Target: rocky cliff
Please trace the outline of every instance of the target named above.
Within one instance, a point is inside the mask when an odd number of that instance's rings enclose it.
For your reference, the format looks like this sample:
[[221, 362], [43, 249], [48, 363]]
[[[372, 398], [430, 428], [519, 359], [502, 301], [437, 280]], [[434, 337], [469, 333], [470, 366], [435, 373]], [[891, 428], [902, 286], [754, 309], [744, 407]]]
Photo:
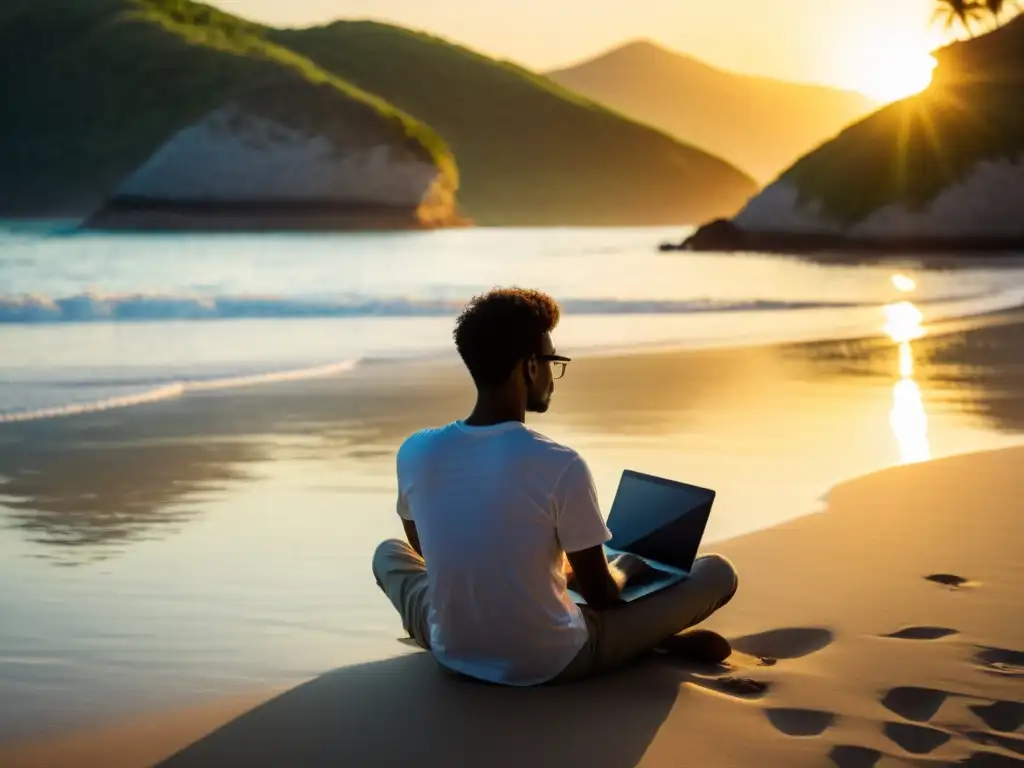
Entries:
[[265, 28], [189, 0], [5, 0], [0, 5], [0, 58], [10, 76], [0, 77], [0, 101], [6, 108], [0, 131], [0, 216], [65, 216], [86, 219], [86, 226], [110, 228], [212, 228], [432, 226], [456, 220], [455, 197], [459, 181], [455, 160], [445, 141], [431, 128], [389, 102], [268, 39]]
[[[455, 187], [420, 144], [398, 134], [360, 104], [331, 98], [322, 87], [294, 82], [286, 87], [258, 91], [218, 108], [171, 136], [148, 160], [119, 184], [110, 200], [87, 221], [86, 227], [108, 229], [318, 229], [430, 227], [451, 224], [455, 219]], [[300, 109], [303, 102], [317, 103], [319, 112], [313, 120]]]

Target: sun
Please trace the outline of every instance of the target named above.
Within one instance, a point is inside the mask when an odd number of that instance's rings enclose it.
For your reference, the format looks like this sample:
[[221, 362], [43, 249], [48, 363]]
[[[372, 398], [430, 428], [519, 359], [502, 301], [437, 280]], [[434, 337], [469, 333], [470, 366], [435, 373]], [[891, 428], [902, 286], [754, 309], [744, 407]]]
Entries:
[[923, 30], [914, 34], [907, 30], [888, 28], [881, 25], [874, 25], [859, 36], [855, 54], [851, 49], [848, 70], [855, 88], [871, 98], [887, 103], [917, 94], [929, 86], [937, 62], [930, 53], [941, 41], [933, 33]]
[[859, 89], [866, 95], [879, 101], [887, 103], [908, 97], [921, 92], [929, 86], [936, 63], [935, 59], [927, 52], [907, 46], [896, 46], [885, 48], [876, 48], [872, 53], [871, 59], [863, 63], [862, 75]]

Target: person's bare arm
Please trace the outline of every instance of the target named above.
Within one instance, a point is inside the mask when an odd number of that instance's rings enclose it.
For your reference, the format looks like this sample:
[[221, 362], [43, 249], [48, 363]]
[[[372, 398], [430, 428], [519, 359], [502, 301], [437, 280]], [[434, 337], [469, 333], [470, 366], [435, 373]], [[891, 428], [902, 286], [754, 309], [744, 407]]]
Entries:
[[405, 532], [410, 545], [422, 558], [423, 556], [416, 526], [414, 521], [405, 519], [403, 517], [402, 521]]
[[[589, 606], [597, 610], [602, 610], [622, 604], [621, 592], [628, 580], [640, 575], [649, 569], [647, 563], [640, 558], [627, 554], [620, 555], [610, 562], [605, 557], [603, 547], [599, 546], [566, 555], [566, 576], [572, 587], [582, 595]], [[578, 568], [583, 570], [584, 576], [581, 581]]]
[[603, 545], [611, 536], [601, 514], [593, 479], [586, 463], [578, 456], [565, 469], [553, 493], [553, 511], [559, 543], [566, 554], [566, 577], [592, 608], [602, 610], [622, 604], [621, 591], [628, 579], [642, 570], [646, 563], [632, 555], [621, 555], [609, 564]]
[[401, 478], [399, 478], [399, 491], [396, 503], [396, 510], [402, 522], [406, 537], [411, 547], [423, 558], [422, 551], [417, 529], [415, 522], [410, 518], [412, 517], [408, 502], [401, 490], [402, 487]]
[[589, 606], [595, 610], [604, 610], [623, 604], [621, 591], [630, 575], [631, 562], [624, 563], [625, 567], [609, 563], [602, 546], [597, 546], [567, 554], [575, 589], [583, 596]]

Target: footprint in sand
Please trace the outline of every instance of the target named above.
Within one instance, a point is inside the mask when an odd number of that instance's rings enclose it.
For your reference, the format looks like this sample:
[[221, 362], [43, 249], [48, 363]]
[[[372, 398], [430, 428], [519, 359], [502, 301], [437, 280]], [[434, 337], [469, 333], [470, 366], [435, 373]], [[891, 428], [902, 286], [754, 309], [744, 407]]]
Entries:
[[1010, 676], [1024, 676], [1024, 652], [990, 647], [979, 647], [974, 659], [984, 671], [996, 674]]
[[916, 755], [929, 754], [947, 742], [952, 738], [951, 734], [933, 727], [907, 723], [887, 722], [884, 728], [886, 736], [906, 751]]
[[768, 693], [771, 687], [771, 683], [737, 675], [712, 675], [696, 673], [691, 671], [689, 676], [688, 681], [708, 690], [715, 691], [740, 698], [753, 699], [761, 698]]
[[751, 698], [757, 698], [767, 693], [771, 686], [768, 682], [759, 681], [749, 678], [729, 676], [714, 680], [714, 687], [718, 688], [724, 692], [739, 696]]
[[783, 708], [771, 708], [765, 710], [766, 716], [775, 728], [786, 735], [796, 737], [810, 737], [820, 735], [836, 722], [836, 713], [824, 711], [805, 709]]
[[898, 687], [887, 692], [880, 702], [886, 708], [906, 719], [918, 722], [927, 722], [935, 715], [949, 697], [954, 694], [936, 689], [913, 687]]
[[960, 762], [948, 764], [950, 767], [957, 766], [961, 768], [1024, 768], [1024, 761], [1014, 757], [992, 752], [979, 751], [974, 753]]
[[957, 589], [980, 586], [980, 582], [974, 582], [958, 575], [941, 573], [939, 574], [933, 574], [923, 577], [927, 580], [953, 589]]
[[1024, 756], [1024, 738], [986, 731], [971, 731], [966, 733], [967, 737], [976, 743], [988, 746], [1000, 747]]
[[692, 683], [706, 689], [744, 698], [759, 698], [767, 693], [771, 687], [770, 683], [753, 679], [742, 675], [746, 670], [762, 664], [751, 664], [749, 660], [738, 659], [735, 654], [724, 662], [711, 666], [694, 662], [686, 659], [675, 658], [670, 654], [661, 654], [662, 658], [684, 674], [683, 681]]
[[792, 659], [804, 657], [827, 647], [835, 637], [831, 630], [823, 628], [781, 628], [753, 635], [749, 635], [732, 641], [733, 647], [743, 653], [762, 658], [762, 663], [770, 663], [775, 659]]
[[1024, 703], [1012, 701], [995, 701], [986, 705], [972, 705], [968, 708], [992, 730], [1007, 733], [1013, 733], [1024, 724]]
[[[730, 641], [734, 650], [755, 658], [757, 667], [774, 666], [779, 659], [793, 659], [808, 655], [827, 646], [833, 640], [833, 634], [830, 630], [818, 628], [783, 628], [743, 637]], [[739, 676], [722, 676], [714, 677], [697, 675], [701, 685], [732, 695], [748, 698], [758, 698], [766, 694], [771, 687], [770, 683]], [[735, 668], [727, 660], [726, 669]]]
[[926, 641], [942, 639], [960, 633], [955, 629], [942, 627], [920, 626], [914, 626], [901, 629], [893, 633], [882, 636], [888, 638]]
[[836, 745], [829, 753], [829, 758], [837, 768], [873, 768], [882, 757], [882, 753], [873, 749], [851, 745]]

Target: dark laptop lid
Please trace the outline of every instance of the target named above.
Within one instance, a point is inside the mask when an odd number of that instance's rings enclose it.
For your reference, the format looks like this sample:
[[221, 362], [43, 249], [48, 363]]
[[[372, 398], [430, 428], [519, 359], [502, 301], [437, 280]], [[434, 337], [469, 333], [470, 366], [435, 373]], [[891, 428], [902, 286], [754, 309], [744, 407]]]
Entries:
[[608, 526], [613, 536], [607, 547], [627, 552], [688, 571], [692, 566], [704, 532], [715, 496], [715, 491], [630, 470], [624, 470], [608, 519]]

